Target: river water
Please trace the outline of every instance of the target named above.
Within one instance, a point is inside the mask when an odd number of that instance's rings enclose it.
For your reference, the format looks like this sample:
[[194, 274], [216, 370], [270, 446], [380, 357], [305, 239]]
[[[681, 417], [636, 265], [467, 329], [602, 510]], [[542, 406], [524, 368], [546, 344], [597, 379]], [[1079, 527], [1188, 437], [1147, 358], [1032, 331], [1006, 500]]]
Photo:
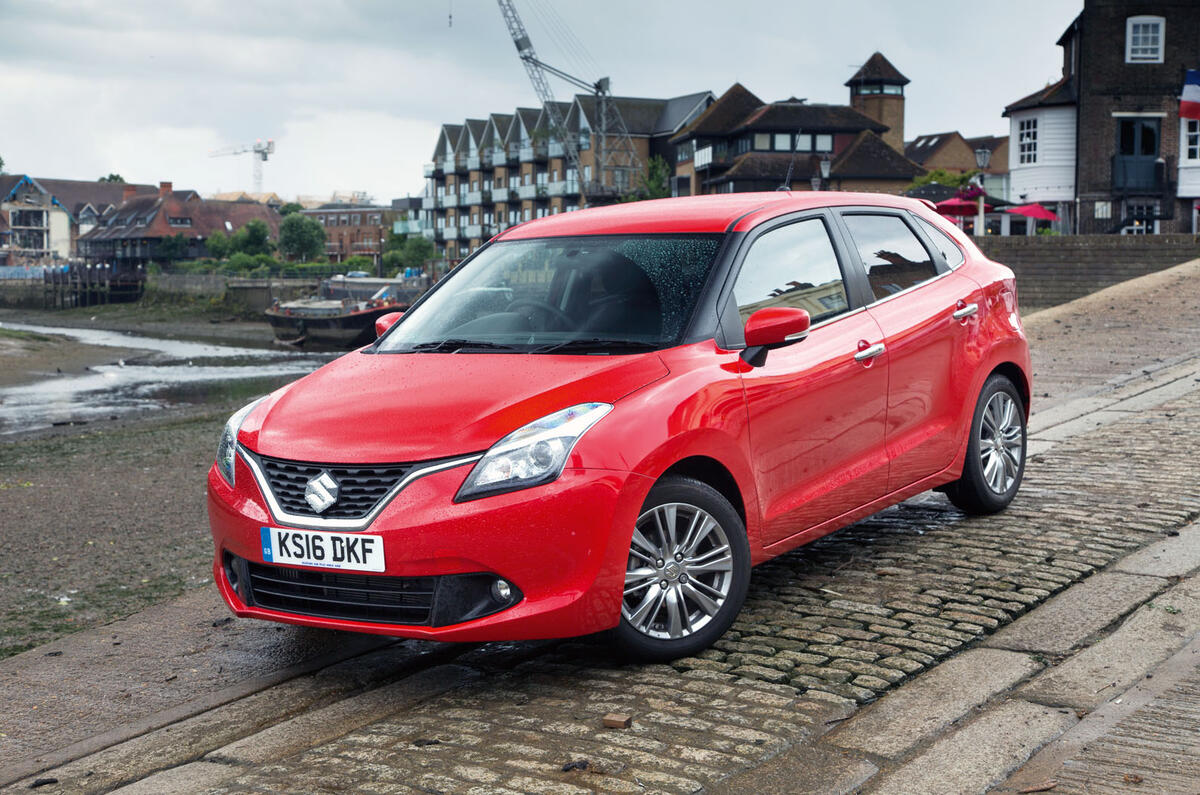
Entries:
[[0, 322], [1, 328], [68, 337], [84, 344], [115, 349], [110, 363], [92, 365], [85, 374], [50, 376], [35, 382], [0, 389], [0, 436], [61, 425], [119, 418], [175, 406], [234, 402], [264, 394], [320, 367], [340, 354], [301, 353], [273, 348], [253, 348], [150, 337], [111, 331]]

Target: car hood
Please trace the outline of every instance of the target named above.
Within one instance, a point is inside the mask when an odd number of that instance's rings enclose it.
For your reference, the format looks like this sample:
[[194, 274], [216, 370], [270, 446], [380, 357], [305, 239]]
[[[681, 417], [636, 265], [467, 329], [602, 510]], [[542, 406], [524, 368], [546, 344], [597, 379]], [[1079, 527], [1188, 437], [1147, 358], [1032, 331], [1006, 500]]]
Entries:
[[613, 402], [669, 374], [657, 353], [615, 356], [587, 355], [397, 353], [381, 354], [354, 352], [271, 394], [245, 418], [239, 438], [243, 445], [260, 454], [292, 460], [334, 463], [395, 463], [435, 459], [483, 451], [517, 428], [552, 412], [583, 402]]

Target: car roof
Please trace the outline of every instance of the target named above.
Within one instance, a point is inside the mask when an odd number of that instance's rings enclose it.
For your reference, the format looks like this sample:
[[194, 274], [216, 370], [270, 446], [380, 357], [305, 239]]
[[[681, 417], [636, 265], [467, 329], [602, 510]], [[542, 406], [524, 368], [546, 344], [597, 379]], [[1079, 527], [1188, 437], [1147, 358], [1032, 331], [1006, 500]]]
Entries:
[[695, 196], [622, 203], [549, 216], [513, 226], [498, 235], [494, 240], [511, 240], [581, 235], [678, 233], [718, 233], [747, 230], [767, 219], [789, 213], [827, 206], [873, 206], [919, 210], [925, 207], [919, 200], [883, 194], [828, 191], [776, 191]]

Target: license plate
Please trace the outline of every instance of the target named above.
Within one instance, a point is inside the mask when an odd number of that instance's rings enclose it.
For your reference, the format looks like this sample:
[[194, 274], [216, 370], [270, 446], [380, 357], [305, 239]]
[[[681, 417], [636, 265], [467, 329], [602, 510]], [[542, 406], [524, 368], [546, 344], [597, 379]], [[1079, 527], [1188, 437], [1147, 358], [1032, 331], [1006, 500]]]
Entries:
[[354, 533], [339, 533], [276, 528], [263, 526], [261, 530], [263, 560], [268, 563], [291, 564], [347, 570], [381, 572], [385, 570], [383, 543], [381, 537]]

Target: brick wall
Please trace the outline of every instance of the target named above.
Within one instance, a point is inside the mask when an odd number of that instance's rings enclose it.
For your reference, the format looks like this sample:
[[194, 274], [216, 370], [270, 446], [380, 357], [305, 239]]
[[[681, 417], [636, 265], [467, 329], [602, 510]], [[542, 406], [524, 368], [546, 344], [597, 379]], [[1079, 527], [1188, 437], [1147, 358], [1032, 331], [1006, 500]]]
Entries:
[[1017, 276], [1019, 299], [1023, 310], [1043, 308], [1067, 302], [1120, 282], [1158, 271], [1200, 257], [1200, 236], [1174, 234], [1138, 236], [1100, 235], [1018, 237], [992, 237], [977, 241], [987, 256], [1012, 268]]

